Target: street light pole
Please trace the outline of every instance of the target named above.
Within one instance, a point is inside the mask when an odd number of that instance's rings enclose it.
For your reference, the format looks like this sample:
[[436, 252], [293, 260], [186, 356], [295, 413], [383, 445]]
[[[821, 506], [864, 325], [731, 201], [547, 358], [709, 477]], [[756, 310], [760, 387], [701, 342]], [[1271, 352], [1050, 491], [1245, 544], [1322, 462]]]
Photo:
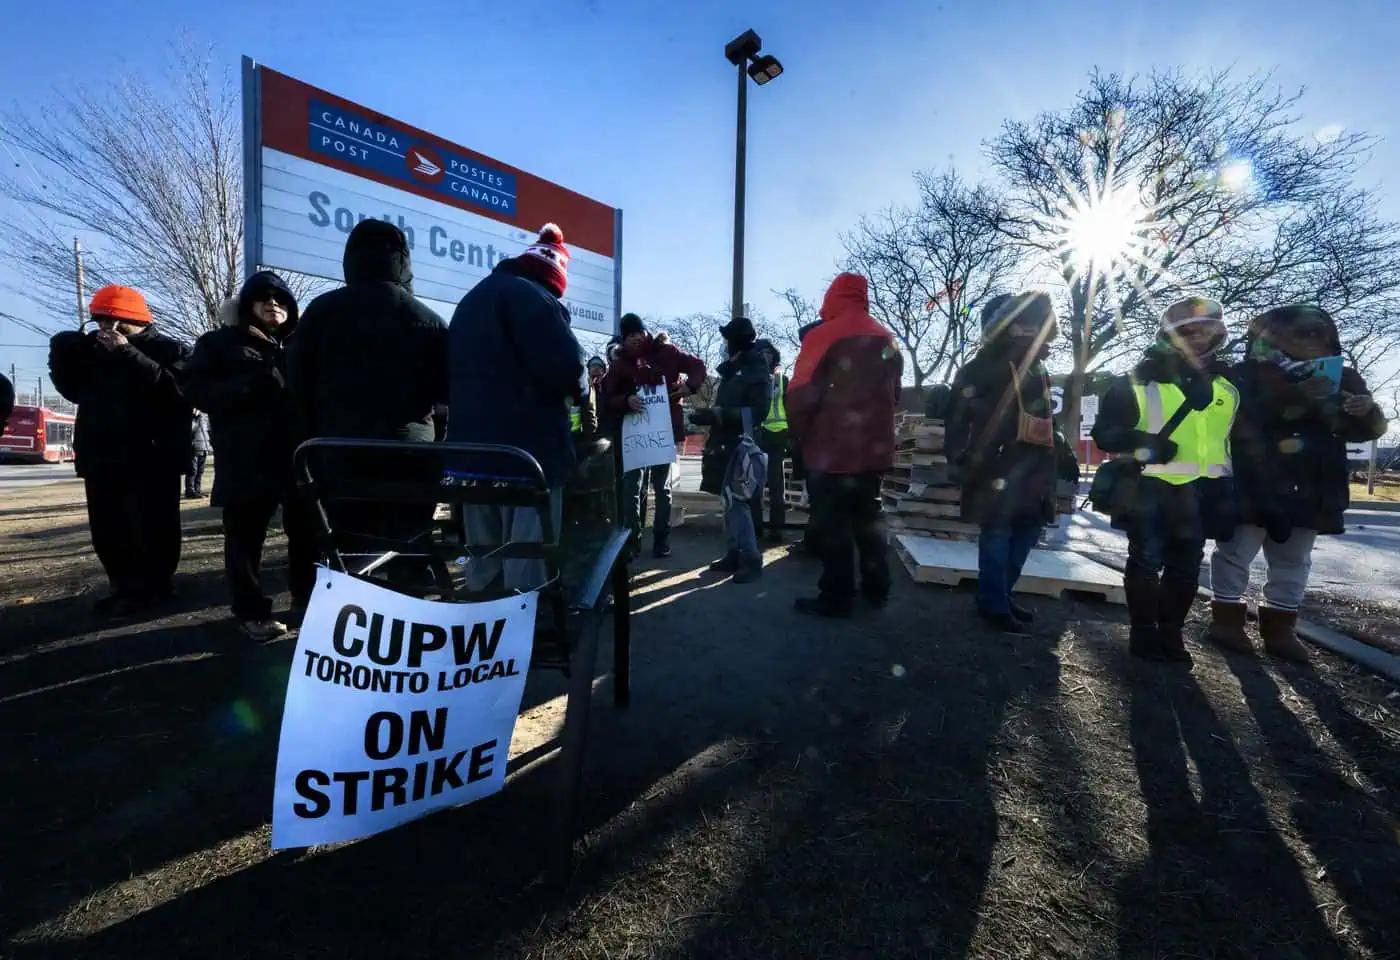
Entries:
[[738, 65], [738, 82], [735, 193], [733, 262], [733, 273], [731, 307], [731, 317], [740, 317], [744, 309], [744, 249], [746, 186], [746, 125], [747, 103], [747, 60]]
[[725, 49], [726, 60], [738, 67], [738, 92], [737, 107], [733, 277], [731, 300], [731, 317], [736, 318], [744, 314], [744, 280], [746, 168], [747, 83], [750, 78], [759, 86], [765, 85], [784, 71], [781, 63], [771, 55], [758, 56], [763, 42], [751, 28], [728, 43]]

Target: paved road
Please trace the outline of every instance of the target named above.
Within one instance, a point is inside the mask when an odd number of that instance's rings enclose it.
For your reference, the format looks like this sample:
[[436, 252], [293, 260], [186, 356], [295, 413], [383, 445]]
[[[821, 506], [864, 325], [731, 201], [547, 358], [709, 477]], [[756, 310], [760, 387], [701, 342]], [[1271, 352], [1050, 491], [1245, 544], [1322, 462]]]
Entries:
[[73, 463], [57, 464], [42, 463], [40, 464], [0, 464], [0, 491], [42, 485], [76, 478]]
[[[1347, 533], [1342, 536], [1319, 537], [1313, 556], [1312, 588], [1363, 600], [1388, 603], [1400, 607], [1400, 512], [1354, 509], [1347, 513]], [[1126, 559], [1126, 535], [1111, 528], [1107, 518], [1087, 510], [1080, 510], [1067, 522], [1062, 519], [1060, 530], [1046, 535], [1050, 543]], [[700, 461], [682, 457], [678, 489], [688, 492], [698, 491]], [[1264, 568], [1262, 555], [1256, 562], [1252, 588], [1261, 587]], [[1203, 571], [1202, 583], [1208, 585], [1208, 575]]]
[[[1346, 516], [1347, 530], [1346, 535], [1319, 537], [1314, 552], [1310, 587], [1359, 599], [1400, 605], [1400, 512], [1352, 509]], [[1109, 553], [1122, 558], [1126, 558], [1126, 536], [1111, 528], [1106, 517], [1083, 509], [1074, 515], [1068, 530], [1068, 545]], [[1264, 566], [1262, 555], [1254, 564], [1253, 588], [1261, 585]], [[1202, 584], [1208, 584], [1208, 578], [1203, 574]]]

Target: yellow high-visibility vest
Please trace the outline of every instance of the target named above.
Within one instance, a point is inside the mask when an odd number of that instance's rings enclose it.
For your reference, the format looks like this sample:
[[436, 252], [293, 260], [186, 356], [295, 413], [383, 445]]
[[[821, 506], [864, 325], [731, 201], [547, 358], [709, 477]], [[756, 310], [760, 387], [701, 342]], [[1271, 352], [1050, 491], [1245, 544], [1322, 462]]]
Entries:
[[762, 424], [762, 429], [772, 433], [786, 432], [788, 428], [785, 406], [785, 394], [781, 377], [775, 377], [774, 381], [773, 394], [768, 412]]
[[[1172, 462], [1146, 465], [1142, 473], [1176, 485], [1186, 484], [1201, 478], [1232, 477], [1230, 434], [1239, 407], [1239, 395], [1235, 386], [1222, 376], [1215, 376], [1212, 382], [1212, 404], [1204, 410], [1191, 411], [1168, 437], [1178, 447]], [[1153, 381], [1145, 383], [1134, 382], [1133, 387], [1139, 410], [1137, 430], [1152, 434], [1158, 433], [1186, 399], [1182, 390], [1174, 384]]]

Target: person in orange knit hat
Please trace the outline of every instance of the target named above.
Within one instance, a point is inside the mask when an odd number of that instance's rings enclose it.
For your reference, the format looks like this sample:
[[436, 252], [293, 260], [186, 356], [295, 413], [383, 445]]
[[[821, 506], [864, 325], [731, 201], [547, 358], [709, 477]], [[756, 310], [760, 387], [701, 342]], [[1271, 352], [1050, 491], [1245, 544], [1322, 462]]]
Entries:
[[74, 438], [77, 474], [84, 479], [93, 547], [110, 580], [111, 592], [97, 601], [94, 609], [103, 616], [130, 617], [169, 597], [181, 550], [180, 481], [189, 449], [190, 407], [182, 397], [177, 378], [190, 352], [189, 347], [157, 332], [143, 294], [132, 288], [110, 284], [95, 292], [89, 310], [97, 328], [94, 332], [65, 331], [51, 338], [49, 361], [51, 381], [61, 394], [78, 406]]

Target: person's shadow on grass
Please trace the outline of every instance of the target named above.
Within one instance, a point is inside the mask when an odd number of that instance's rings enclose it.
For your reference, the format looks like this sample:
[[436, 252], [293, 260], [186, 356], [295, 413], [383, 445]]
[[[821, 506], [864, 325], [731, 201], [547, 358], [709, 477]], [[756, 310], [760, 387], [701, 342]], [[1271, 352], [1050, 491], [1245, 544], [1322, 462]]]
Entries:
[[1134, 662], [1130, 680], [1130, 738], [1147, 817], [1148, 856], [1137, 871], [1125, 875], [1118, 886], [1120, 957], [1199, 956], [1263, 956], [1308, 960], [1345, 954], [1322, 919], [1298, 863], [1272, 824], [1269, 811], [1227, 726], [1220, 720], [1194, 677], [1179, 667]]

